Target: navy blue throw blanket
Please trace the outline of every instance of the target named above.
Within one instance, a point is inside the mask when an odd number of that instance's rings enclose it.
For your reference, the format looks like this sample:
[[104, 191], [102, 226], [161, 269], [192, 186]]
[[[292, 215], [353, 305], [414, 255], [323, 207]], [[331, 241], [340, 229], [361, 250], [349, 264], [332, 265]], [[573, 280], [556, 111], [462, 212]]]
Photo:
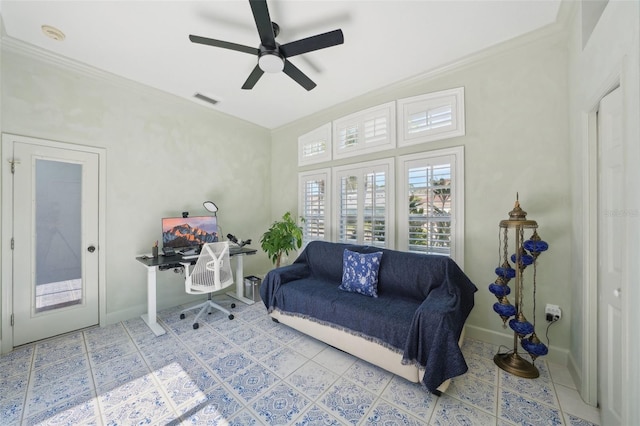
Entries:
[[[446, 380], [465, 373], [468, 368], [458, 344], [464, 323], [474, 305], [474, 294], [477, 288], [449, 257], [403, 252], [374, 247], [315, 241], [308, 244], [293, 264], [272, 270], [265, 277], [260, 288], [262, 299], [269, 312], [277, 310], [287, 314], [306, 318], [371, 340], [403, 355], [402, 364], [414, 364], [426, 369], [422, 382], [432, 393]], [[344, 249], [362, 253], [383, 252], [379, 270], [377, 298], [340, 290], [342, 275]]]

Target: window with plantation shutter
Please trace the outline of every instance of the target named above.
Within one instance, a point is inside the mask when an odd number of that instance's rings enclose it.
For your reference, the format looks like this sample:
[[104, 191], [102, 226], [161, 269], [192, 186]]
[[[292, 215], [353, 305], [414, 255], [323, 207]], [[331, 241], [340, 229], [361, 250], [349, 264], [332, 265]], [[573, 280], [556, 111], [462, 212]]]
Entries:
[[464, 102], [464, 88], [457, 88], [398, 100], [397, 118], [399, 129], [398, 146], [404, 146], [465, 135]]
[[303, 242], [305, 245], [309, 242], [315, 240], [327, 240], [328, 220], [327, 214], [330, 210], [329, 205], [329, 197], [327, 191], [330, 186], [329, 180], [330, 176], [329, 169], [325, 169], [299, 174], [299, 214], [305, 219], [301, 225], [303, 229]]
[[381, 247], [390, 247], [393, 243], [393, 219], [394, 215], [393, 190], [393, 159], [388, 159], [379, 161], [355, 164], [334, 169], [333, 176], [335, 188], [336, 204], [334, 222], [336, 226], [336, 241], [345, 243], [364, 244]]
[[398, 235], [399, 249], [422, 253], [451, 256], [462, 267], [464, 254], [463, 243], [464, 222], [463, 218], [464, 210], [463, 167], [464, 163], [462, 147], [439, 150], [399, 157], [400, 167], [402, 171], [399, 213], [402, 219], [398, 220]]
[[438, 254], [450, 254], [451, 243], [450, 239], [451, 231], [451, 201], [450, 197], [451, 183], [451, 169], [450, 164], [441, 164], [439, 165], [417, 165], [408, 169], [408, 183], [411, 188], [411, 194], [408, 201], [409, 205], [409, 250]]
[[333, 122], [333, 158], [336, 159], [394, 148], [396, 139], [395, 114], [395, 103], [392, 102], [364, 110], [339, 119]]
[[299, 137], [298, 140], [298, 166], [317, 163], [331, 160], [332, 146], [332, 138], [331, 123], [328, 123], [320, 127]]

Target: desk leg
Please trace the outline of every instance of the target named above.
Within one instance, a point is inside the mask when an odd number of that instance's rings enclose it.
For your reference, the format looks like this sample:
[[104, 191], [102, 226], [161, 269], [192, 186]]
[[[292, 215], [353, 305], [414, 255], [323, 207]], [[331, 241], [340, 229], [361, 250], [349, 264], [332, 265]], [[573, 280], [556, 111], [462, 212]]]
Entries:
[[251, 305], [255, 303], [254, 301], [244, 296], [244, 282], [243, 265], [243, 261], [244, 255], [242, 254], [232, 256], [236, 259], [236, 292], [227, 292], [227, 295], [236, 299], [246, 304]]
[[157, 323], [156, 318], [156, 272], [157, 268], [155, 266], [151, 267], [147, 267], [147, 300], [148, 312], [141, 317], [157, 337], [166, 333], [166, 332], [162, 326]]

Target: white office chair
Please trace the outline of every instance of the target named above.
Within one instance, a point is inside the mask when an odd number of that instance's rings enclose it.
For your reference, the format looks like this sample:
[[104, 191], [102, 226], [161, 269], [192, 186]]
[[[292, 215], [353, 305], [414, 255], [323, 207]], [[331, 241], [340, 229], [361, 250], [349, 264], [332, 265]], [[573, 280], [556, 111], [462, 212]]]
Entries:
[[[191, 269], [189, 264], [185, 264], [185, 291], [190, 294], [208, 294], [208, 299], [206, 302], [193, 306], [182, 311], [180, 315], [180, 319], [185, 319], [185, 312], [198, 308], [200, 309], [193, 322], [193, 329], [199, 329], [198, 319], [206, 311], [209, 315], [214, 308], [228, 315], [230, 321], [235, 317], [228, 310], [213, 302], [211, 296], [213, 292], [223, 289], [233, 284], [233, 275], [231, 269], [229, 251], [229, 243], [226, 241], [204, 244], [195, 265]], [[235, 304], [231, 303], [231, 308], [235, 308]]]

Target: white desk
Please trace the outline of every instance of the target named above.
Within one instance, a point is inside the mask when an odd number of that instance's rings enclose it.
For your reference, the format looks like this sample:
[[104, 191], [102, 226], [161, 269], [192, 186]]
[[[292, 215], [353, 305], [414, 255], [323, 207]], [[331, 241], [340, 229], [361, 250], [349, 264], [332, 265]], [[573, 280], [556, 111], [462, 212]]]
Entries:
[[[174, 267], [182, 267], [181, 262], [185, 262], [180, 255], [170, 256], [161, 256], [156, 258], [141, 256], [135, 258], [147, 268], [147, 313], [140, 316], [157, 337], [166, 333], [162, 326], [157, 323], [156, 279], [157, 271], [161, 268], [166, 268], [171, 271]], [[235, 279], [236, 287], [236, 293], [229, 292], [228, 295], [247, 304], [254, 304], [253, 300], [249, 299], [244, 296], [244, 283], [243, 260], [245, 255], [255, 254], [258, 250], [249, 248], [243, 247], [238, 251], [234, 250], [230, 253], [232, 258], [236, 259], [236, 275]], [[186, 262], [191, 262], [195, 263], [196, 259], [190, 259]]]

